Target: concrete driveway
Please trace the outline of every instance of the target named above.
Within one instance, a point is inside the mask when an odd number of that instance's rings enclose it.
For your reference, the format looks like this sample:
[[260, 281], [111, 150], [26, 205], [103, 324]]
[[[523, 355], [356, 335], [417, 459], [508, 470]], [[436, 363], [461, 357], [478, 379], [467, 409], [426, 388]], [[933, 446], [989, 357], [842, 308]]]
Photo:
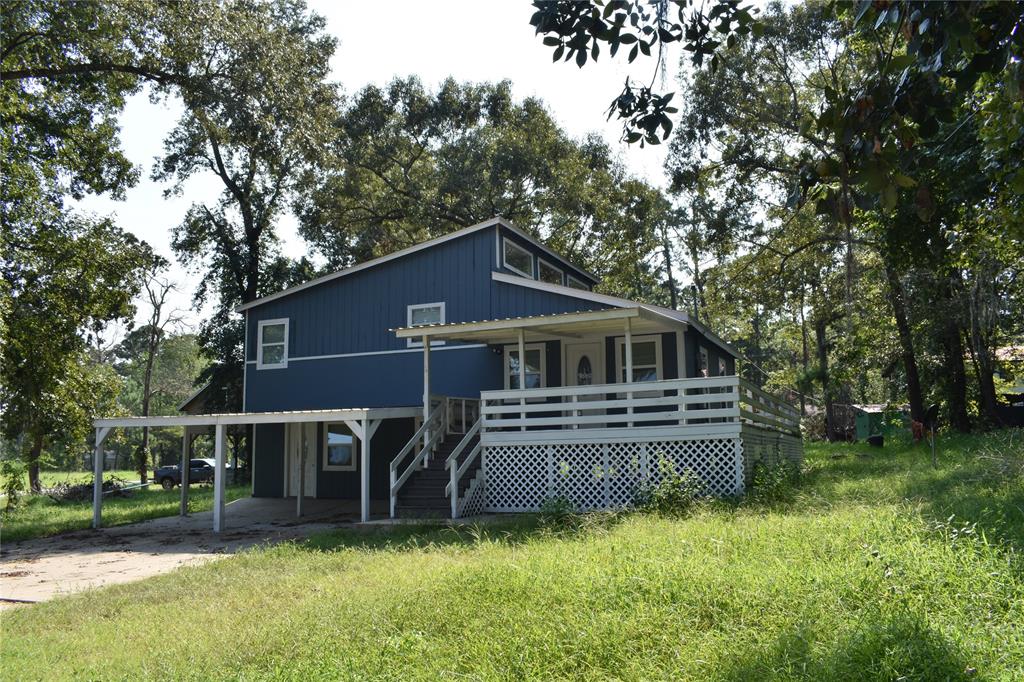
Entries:
[[0, 609], [46, 600], [55, 596], [100, 586], [133, 581], [170, 571], [179, 566], [200, 564], [252, 547], [302, 538], [314, 532], [354, 524], [358, 519], [358, 502], [311, 499], [304, 501], [304, 518], [295, 518], [295, 499], [242, 498], [226, 505], [224, 532], [212, 533], [212, 512], [195, 513], [186, 517], [175, 516], [96, 530], [75, 531], [49, 537], [2, 544], [0, 548]]

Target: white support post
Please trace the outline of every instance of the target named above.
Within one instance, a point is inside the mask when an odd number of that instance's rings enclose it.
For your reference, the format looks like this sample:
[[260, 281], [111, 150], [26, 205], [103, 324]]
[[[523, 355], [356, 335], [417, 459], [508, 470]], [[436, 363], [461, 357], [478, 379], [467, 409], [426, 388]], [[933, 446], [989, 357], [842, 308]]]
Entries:
[[180, 467], [180, 516], [186, 516], [188, 512], [188, 502], [191, 448], [191, 436], [190, 427], [186, 426], [183, 429], [182, 453]]
[[[428, 422], [431, 408], [430, 403], [430, 343], [428, 335], [422, 336], [423, 354], [423, 417], [425, 425]], [[424, 432], [424, 447], [429, 440], [430, 436], [429, 426]]]
[[102, 444], [110, 429], [109, 427], [96, 428], [96, 436], [94, 453], [93, 457], [94, 479], [93, 502], [93, 528], [99, 528], [101, 524], [102, 496], [102, 489], [104, 457], [102, 448]]
[[[518, 383], [520, 391], [525, 390], [526, 363], [525, 354], [525, 333], [521, 326], [518, 330], [518, 356], [519, 360], [518, 367]], [[525, 408], [525, 398], [520, 397], [520, 406]], [[525, 421], [525, 412], [520, 412], [520, 419]], [[526, 430], [526, 426], [522, 425], [520, 428], [522, 432]]]
[[[624, 341], [625, 359], [625, 381], [628, 385], [633, 383], [633, 356], [632, 341], [631, 318], [626, 317], [625, 320], [625, 337]], [[627, 400], [630, 404], [627, 408], [627, 414], [632, 416], [633, 410], [632, 405], [633, 391], [626, 392]], [[633, 422], [631, 421], [627, 422], [628, 427], [633, 427]]]
[[225, 424], [218, 423], [215, 427], [215, 461], [214, 486], [213, 531], [217, 534], [223, 530], [224, 518], [225, 454]]
[[296, 425], [300, 432], [301, 437], [300, 441], [299, 458], [299, 482], [296, 506], [296, 517], [300, 519], [303, 515], [303, 505], [305, 494], [305, 466], [307, 454], [307, 448], [306, 429], [304, 423], [297, 423]]
[[364, 420], [361, 425], [362, 434], [360, 471], [361, 519], [364, 523], [370, 521], [370, 481], [371, 449], [372, 437], [382, 420]]

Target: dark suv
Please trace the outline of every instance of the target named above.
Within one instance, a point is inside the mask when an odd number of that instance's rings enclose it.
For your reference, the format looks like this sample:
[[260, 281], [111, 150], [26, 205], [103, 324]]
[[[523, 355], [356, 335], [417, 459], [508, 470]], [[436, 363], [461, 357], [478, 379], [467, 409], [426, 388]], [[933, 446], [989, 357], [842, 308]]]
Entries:
[[[215, 466], [215, 459], [191, 459], [188, 479], [190, 484], [209, 481], [214, 478]], [[158, 483], [166, 490], [170, 490], [181, 483], [181, 473], [177, 464], [158, 468], [154, 471], [153, 480]]]

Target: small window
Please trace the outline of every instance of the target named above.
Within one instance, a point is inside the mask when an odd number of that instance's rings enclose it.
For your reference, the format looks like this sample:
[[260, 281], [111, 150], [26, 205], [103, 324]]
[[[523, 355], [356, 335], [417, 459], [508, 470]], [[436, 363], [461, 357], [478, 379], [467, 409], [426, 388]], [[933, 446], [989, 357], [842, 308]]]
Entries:
[[718, 363], [718, 376], [725, 376], [728, 374], [727, 363], [725, 358], [719, 358]]
[[571, 275], [567, 275], [567, 287], [590, 291], [589, 285], [585, 282]]
[[704, 347], [699, 347], [699, 355], [698, 376], [703, 377], [709, 377], [709, 357], [708, 350]]
[[[632, 346], [633, 382], [647, 382], [660, 380], [662, 373], [660, 363], [660, 337], [637, 337], [632, 340]], [[620, 382], [626, 383], [625, 339], [618, 339], [619, 375]]]
[[519, 246], [508, 239], [504, 239], [504, 266], [510, 270], [527, 278], [534, 279], [534, 257], [529, 251]]
[[359, 442], [347, 424], [341, 423], [325, 423], [324, 454], [323, 470], [328, 471], [355, 471], [359, 452]]
[[[407, 327], [414, 327], [444, 324], [446, 319], [444, 301], [435, 303], [417, 304], [407, 306]], [[410, 338], [407, 342], [407, 347], [422, 347], [422, 340]], [[444, 345], [444, 341], [432, 341], [431, 346]]]
[[287, 319], [261, 320], [258, 327], [257, 369], [266, 369], [286, 368], [288, 363], [288, 355], [287, 350], [288, 342], [289, 324]]
[[[525, 355], [526, 361], [524, 369], [525, 375], [525, 388], [530, 389], [546, 387], [545, 373], [546, 369], [545, 348], [543, 344], [530, 344], [525, 346]], [[517, 346], [506, 346], [505, 351], [505, 389], [519, 390], [519, 351]]]
[[559, 285], [563, 285], [563, 271], [542, 259], [539, 259], [539, 279], [543, 282]]

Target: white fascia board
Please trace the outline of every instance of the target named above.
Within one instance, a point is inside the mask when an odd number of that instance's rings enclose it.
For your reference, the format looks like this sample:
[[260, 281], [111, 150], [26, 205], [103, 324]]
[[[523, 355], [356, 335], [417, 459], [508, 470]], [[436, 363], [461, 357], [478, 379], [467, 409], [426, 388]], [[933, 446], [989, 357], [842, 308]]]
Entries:
[[640, 307], [618, 309], [574, 312], [539, 316], [510, 318], [495, 320], [437, 325], [392, 329], [398, 338], [410, 338], [419, 336], [452, 335], [513, 329], [528, 329], [536, 327], [552, 327], [561, 324], [581, 323], [640, 317], [643, 313]]
[[201, 415], [97, 418], [92, 421], [95, 428], [112, 427], [128, 428], [133, 427], [162, 427], [232, 425], [276, 423], [317, 422], [352, 419], [380, 419], [413, 417], [422, 413], [422, 407], [367, 408], [274, 412], [233, 413]]

